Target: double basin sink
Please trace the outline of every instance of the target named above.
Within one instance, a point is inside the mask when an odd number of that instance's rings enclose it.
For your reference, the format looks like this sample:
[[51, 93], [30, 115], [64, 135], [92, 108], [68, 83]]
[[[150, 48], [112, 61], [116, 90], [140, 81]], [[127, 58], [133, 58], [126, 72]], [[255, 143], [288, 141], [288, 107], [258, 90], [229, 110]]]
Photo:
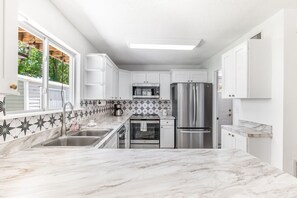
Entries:
[[95, 129], [93, 130], [82, 130], [78, 132], [70, 134], [70, 136], [68, 133], [68, 136], [62, 136], [56, 139], [49, 140], [41, 144], [40, 146], [94, 146], [98, 144], [108, 133], [112, 131], [112, 129]]

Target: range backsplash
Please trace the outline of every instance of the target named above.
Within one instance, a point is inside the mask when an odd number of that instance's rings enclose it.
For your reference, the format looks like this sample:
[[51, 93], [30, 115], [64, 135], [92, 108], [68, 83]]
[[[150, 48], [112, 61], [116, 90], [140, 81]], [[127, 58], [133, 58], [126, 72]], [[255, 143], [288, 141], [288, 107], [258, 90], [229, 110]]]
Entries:
[[[22, 137], [29, 136], [45, 131], [61, 127], [62, 113], [53, 113], [41, 115], [10, 119], [6, 120], [0, 120], [0, 143], [8, 142]], [[69, 111], [67, 114], [67, 126], [69, 127], [73, 120], [77, 120], [79, 122], [86, 119], [96, 116], [107, 114], [111, 114], [113, 106], [112, 105], [112, 101], [106, 101], [106, 105], [101, 105], [99, 101], [95, 100], [82, 100], [80, 104], [83, 110], [74, 111], [74, 116]]]
[[171, 111], [171, 103], [168, 99], [168, 101], [158, 100], [145, 100], [141, 100], [118, 101], [112, 101], [112, 104], [120, 104], [122, 105], [122, 109], [125, 113], [142, 114], [157, 114], [162, 113], [163, 110], [167, 110], [167, 111], [170, 115]]

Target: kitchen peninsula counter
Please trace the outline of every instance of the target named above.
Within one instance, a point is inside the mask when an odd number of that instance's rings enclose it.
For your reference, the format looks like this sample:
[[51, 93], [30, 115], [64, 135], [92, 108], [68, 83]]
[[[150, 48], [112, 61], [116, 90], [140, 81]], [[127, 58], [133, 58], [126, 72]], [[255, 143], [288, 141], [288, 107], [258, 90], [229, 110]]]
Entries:
[[297, 179], [246, 153], [238, 150], [135, 150], [116, 150], [88, 148], [35, 148], [9, 155], [0, 159], [0, 192], [3, 197], [126, 197], [227, 197], [297, 197]]

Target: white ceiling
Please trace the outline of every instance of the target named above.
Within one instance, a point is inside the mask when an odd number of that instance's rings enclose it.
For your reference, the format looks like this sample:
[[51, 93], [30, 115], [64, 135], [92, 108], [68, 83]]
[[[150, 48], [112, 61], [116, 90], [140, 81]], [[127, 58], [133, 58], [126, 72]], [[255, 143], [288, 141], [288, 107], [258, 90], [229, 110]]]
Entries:
[[[100, 52], [108, 54], [116, 64], [121, 65], [197, 65], [218, 52], [255, 26], [259, 24], [282, 8], [297, 8], [297, 0], [51, 0], [56, 6], [69, 20]], [[143, 50], [128, 48], [127, 41], [132, 40], [151, 40], [153, 39], [194, 40], [203, 39], [201, 45], [192, 51]]]

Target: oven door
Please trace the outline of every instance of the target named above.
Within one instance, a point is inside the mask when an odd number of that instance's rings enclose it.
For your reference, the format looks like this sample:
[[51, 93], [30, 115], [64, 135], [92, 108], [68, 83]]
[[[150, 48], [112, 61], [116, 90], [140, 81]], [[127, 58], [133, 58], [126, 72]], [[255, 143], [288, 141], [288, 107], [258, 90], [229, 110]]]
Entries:
[[132, 120], [131, 123], [131, 144], [159, 144], [160, 140], [160, 122], [157, 120]]

